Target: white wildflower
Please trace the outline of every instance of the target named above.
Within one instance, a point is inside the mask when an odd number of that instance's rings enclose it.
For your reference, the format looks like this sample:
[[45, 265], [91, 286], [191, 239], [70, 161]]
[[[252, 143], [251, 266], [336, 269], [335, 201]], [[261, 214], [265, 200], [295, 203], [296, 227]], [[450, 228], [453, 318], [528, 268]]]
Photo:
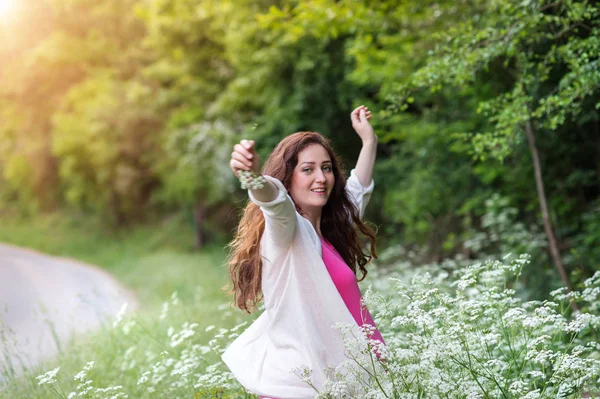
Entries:
[[476, 283], [476, 280], [473, 278], [465, 278], [467, 279], [462, 279], [457, 282], [456, 285], [457, 286], [459, 290], [463, 291], [465, 290], [472, 285]]
[[507, 325], [511, 326], [520, 324], [525, 317], [524, 312], [524, 310], [520, 308], [512, 308], [507, 311], [503, 316], [503, 320]]
[[115, 317], [115, 319], [113, 323], [113, 328], [115, 328], [119, 325], [123, 318], [127, 310], [128, 304], [126, 301], [125, 303], [123, 303], [121, 307], [117, 313]]
[[561, 287], [557, 289], [550, 292], [550, 296], [554, 298], [558, 298], [558, 297], [563, 295], [566, 291], [567, 290], [566, 287]]
[[536, 390], [528, 392], [526, 395], [522, 396], [522, 399], [537, 399], [541, 398], [541, 394], [539, 389], [536, 389]]
[[521, 395], [525, 394], [527, 391], [527, 384], [522, 381], [523, 380], [517, 380], [519, 381], [514, 381], [509, 387], [509, 391], [514, 395], [520, 396]]
[[198, 324], [185, 322], [181, 331], [173, 334], [170, 338], [171, 338], [170, 346], [175, 347], [181, 344], [182, 342], [196, 334], [195, 328], [198, 327]]
[[60, 367], [58, 367], [54, 369], [49, 371], [42, 375], [37, 376], [36, 378], [38, 381], [38, 385], [52, 385], [56, 383], [56, 378], [55, 378], [60, 369]]
[[87, 375], [87, 372], [83, 370], [74, 376], [74, 380], [83, 382], [83, 380], [84, 382]]
[[545, 349], [547, 350], [539, 350], [539, 351], [534, 349], [529, 351], [526, 355], [526, 359], [531, 360], [536, 363], [542, 364], [553, 361], [558, 355], [551, 350]]
[[159, 318], [160, 320], [164, 320], [168, 314], [169, 308], [169, 302], [165, 302], [162, 304], [161, 311]]
[[145, 371], [139, 379], [137, 383], [137, 385], [143, 385], [148, 383], [149, 381], [149, 375], [152, 373], [149, 371]]
[[130, 320], [124, 324], [122, 328], [124, 335], [128, 335], [131, 331], [137, 324], [135, 320]]
[[571, 321], [568, 325], [564, 327], [564, 331], [568, 333], [577, 333], [583, 329], [588, 326], [593, 317], [587, 313], [579, 313], [575, 318], [575, 320]]
[[529, 342], [527, 346], [530, 348], [535, 348], [539, 345], [541, 344], [545, 344], [551, 341], [551, 337], [548, 335], [542, 335], [535, 338], [531, 341]]
[[486, 333], [488, 334], [483, 334], [481, 338], [484, 343], [489, 346], [493, 346], [499, 343], [501, 338], [501, 335], [497, 333]]
[[546, 377], [546, 375], [542, 372], [538, 370], [533, 370], [535, 371], [531, 371], [527, 374], [529, 375], [533, 378], [540, 378], [545, 379]]
[[529, 316], [531, 317], [524, 317], [522, 320], [522, 325], [524, 328], [533, 329], [537, 328], [542, 325], [544, 321], [541, 318], [537, 317], [533, 317]]

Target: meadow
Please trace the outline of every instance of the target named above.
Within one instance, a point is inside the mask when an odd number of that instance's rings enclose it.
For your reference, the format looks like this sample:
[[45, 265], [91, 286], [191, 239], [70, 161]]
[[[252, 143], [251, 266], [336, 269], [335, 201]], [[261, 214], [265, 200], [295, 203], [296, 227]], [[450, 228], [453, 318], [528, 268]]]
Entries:
[[[600, 326], [600, 272], [587, 280], [579, 291], [568, 294], [559, 288], [546, 300], [528, 300], [525, 287], [519, 284], [519, 276], [530, 263], [529, 255], [508, 255], [501, 259], [474, 261], [457, 258], [437, 264], [414, 266], [412, 254], [397, 245], [384, 251], [361, 286], [365, 299], [386, 342], [387, 347], [376, 347], [376, 341], [369, 341], [369, 327], [363, 329], [363, 337], [346, 336], [348, 362], [337, 369], [334, 377], [315, 398], [579, 398], [600, 396], [600, 348], [598, 331]], [[78, 338], [56, 358], [19, 377], [9, 380], [2, 389], [0, 397], [11, 398], [256, 398], [237, 383], [220, 359], [220, 354], [258, 314], [247, 316], [230, 308], [227, 296], [219, 289], [227, 283], [224, 248], [217, 246], [195, 253], [184, 245], [182, 225], [175, 221], [167, 222], [163, 229], [142, 227], [124, 234], [104, 236], [72, 224], [40, 219], [37, 226], [26, 226], [37, 233], [53, 231], [50, 239], [38, 242], [39, 249], [100, 264], [134, 289], [142, 299], [142, 310], [132, 315], [119, 315], [113, 324], [88, 336]], [[16, 220], [3, 234], [12, 229], [14, 233], [0, 238], [24, 246], [29, 236]], [[298, 377], [310, 384], [310, 370], [297, 370]], [[580, 311], [572, 314], [570, 301], [578, 303]], [[375, 350], [383, 354], [380, 361], [374, 356]], [[338, 325], [344, 333], [348, 326]]]
[[[192, 226], [179, 219], [169, 219], [159, 224], [139, 226], [119, 231], [111, 231], [100, 225], [102, 221], [84, 220], [73, 215], [53, 214], [26, 220], [5, 215], [0, 235], [1, 242], [32, 248], [48, 254], [69, 257], [104, 268], [132, 289], [139, 299], [140, 309], [117, 329], [109, 326], [88, 336], [80, 336], [52, 362], [40, 365], [27, 374], [8, 383], [0, 392], [1, 398], [48, 398], [49, 391], [39, 386], [35, 376], [46, 370], [61, 365], [61, 374], [74, 376], [88, 361], [95, 361], [94, 383], [108, 386], [117, 381], [128, 389], [135, 387], [140, 376], [136, 368], [125, 373], [118, 364], [126, 360], [140, 365], [145, 363], [133, 356], [133, 346], [141, 351], [136, 356], [151, 359], [150, 351], [160, 357], [160, 353], [171, 350], [167, 333], [170, 328], [181, 329], [186, 322], [198, 331], [197, 341], [207, 343], [214, 335], [203, 330], [210, 325], [232, 327], [242, 314], [230, 309], [227, 295], [220, 289], [227, 284], [224, 247], [216, 244], [199, 252], [193, 250]], [[62, 386], [66, 391], [75, 385], [71, 378]], [[128, 397], [144, 397], [137, 392]]]

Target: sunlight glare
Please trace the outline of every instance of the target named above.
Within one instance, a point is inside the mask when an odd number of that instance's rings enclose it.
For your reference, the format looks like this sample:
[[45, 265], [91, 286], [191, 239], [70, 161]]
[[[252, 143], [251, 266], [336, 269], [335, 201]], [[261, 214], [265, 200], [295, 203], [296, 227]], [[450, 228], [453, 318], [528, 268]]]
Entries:
[[1, 19], [11, 12], [14, 8], [15, 4], [15, 0], [0, 0], [0, 19]]

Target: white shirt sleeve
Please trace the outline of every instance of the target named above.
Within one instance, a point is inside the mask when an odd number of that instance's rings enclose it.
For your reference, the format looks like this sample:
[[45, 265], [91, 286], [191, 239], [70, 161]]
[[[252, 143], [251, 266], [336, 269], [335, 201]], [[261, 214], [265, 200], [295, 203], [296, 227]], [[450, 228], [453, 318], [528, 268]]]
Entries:
[[264, 237], [279, 247], [287, 247], [291, 243], [296, 227], [296, 213], [295, 206], [285, 187], [281, 181], [271, 176], [264, 175], [265, 179], [274, 183], [278, 190], [276, 198], [274, 200], [267, 202], [260, 201], [254, 197], [251, 190], [248, 190], [249, 197], [252, 202], [259, 206], [265, 218], [265, 228]]
[[368, 187], [363, 186], [359, 180], [355, 173], [355, 169], [351, 169], [350, 176], [346, 182], [346, 191], [348, 195], [350, 200], [354, 203], [359, 211], [359, 216], [362, 221], [364, 214], [367, 205], [370, 199], [372, 193], [374, 189], [374, 181], [372, 178]]

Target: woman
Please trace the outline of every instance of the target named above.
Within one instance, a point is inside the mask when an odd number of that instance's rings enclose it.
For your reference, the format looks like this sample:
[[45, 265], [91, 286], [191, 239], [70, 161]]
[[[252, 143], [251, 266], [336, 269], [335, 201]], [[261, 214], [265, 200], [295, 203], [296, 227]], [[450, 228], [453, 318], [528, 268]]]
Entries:
[[[340, 162], [324, 137], [315, 132], [299, 132], [282, 139], [264, 164], [261, 189], [255, 184], [248, 190], [250, 201], [246, 207], [235, 238], [231, 244], [232, 252], [229, 260], [235, 305], [249, 313], [264, 298], [264, 313], [226, 349], [222, 357], [240, 383], [250, 391], [264, 398], [307, 399], [315, 397], [315, 388], [321, 390], [329, 372], [346, 360], [342, 333], [332, 326], [337, 322], [355, 326], [354, 334], [359, 333], [358, 326], [366, 323], [374, 325], [371, 315], [360, 303], [361, 295], [357, 282], [357, 266], [362, 273], [361, 282], [367, 274], [366, 265], [375, 254], [375, 233], [361, 219], [373, 189], [372, 173], [376, 155], [377, 138], [369, 122], [371, 114], [367, 107], [360, 106], [351, 113], [352, 126], [364, 143], [357, 162], [346, 183]], [[242, 170], [260, 173], [260, 161], [251, 141], [243, 140], [234, 146], [230, 166], [237, 177]], [[358, 233], [369, 238], [371, 256], [363, 253]], [[310, 384], [298, 376], [301, 368], [310, 369]], [[380, 333], [376, 330], [372, 338], [384, 342]]]

